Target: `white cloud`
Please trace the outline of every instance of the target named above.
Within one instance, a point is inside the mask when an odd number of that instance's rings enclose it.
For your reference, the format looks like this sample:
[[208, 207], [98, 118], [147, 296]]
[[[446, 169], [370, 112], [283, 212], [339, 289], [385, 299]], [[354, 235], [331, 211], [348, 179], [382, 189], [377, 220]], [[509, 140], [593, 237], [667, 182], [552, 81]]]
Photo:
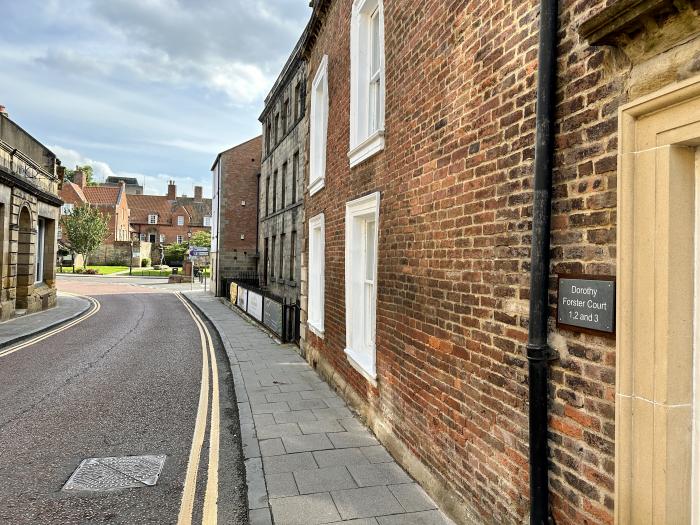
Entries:
[[91, 166], [97, 182], [103, 182], [108, 176], [125, 177], [135, 177], [144, 187], [144, 194], [165, 195], [167, 191], [168, 181], [174, 180], [178, 189], [178, 194], [193, 195], [193, 189], [195, 185], [203, 185], [205, 196], [210, 196], [210, 185], [190, 177], [179, 177], [161, 173], [154, 175], [149, 175], [141, 173], [135, 173], [127, 171], [113, 170], [109, 164], [105, 162], [91, 159], [72, 149], [56, 145], [52, 145], [48, 148], [59, 157], [63, 166], [73, 169], [77, 166]]

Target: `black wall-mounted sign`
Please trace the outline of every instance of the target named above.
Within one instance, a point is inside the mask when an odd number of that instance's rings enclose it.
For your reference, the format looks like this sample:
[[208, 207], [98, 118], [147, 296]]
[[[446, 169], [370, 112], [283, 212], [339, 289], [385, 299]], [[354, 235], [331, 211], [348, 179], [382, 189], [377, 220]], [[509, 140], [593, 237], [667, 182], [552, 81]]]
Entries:
[[615, 277], [609, 276], [575, 275], [559, 275], [558, 284], [557, 315], [557, 325], [580, 331], [590, 331], [594, 333], [615, 334]]

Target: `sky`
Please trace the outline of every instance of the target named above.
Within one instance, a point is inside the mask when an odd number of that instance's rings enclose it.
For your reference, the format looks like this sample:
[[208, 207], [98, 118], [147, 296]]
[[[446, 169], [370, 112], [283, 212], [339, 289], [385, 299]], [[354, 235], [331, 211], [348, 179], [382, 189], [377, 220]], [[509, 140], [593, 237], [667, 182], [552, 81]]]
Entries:
[[135, 176], [145, 184], [145, 193], [165, 194], [168, 180], [176, 180], [179, 194], [192, 195], [194, 185], [203, 185], [205, 197], [211, 195], [211, 167], [217, 153], [260, 134], [263, 101], [301, 34], [310, 14], [309, 0], [0, 0], [4, 30], [0, 31], [0, 61], [2, 68], [0, 87], [0, 105], [5, 105], [10, 118], [54, 152], [65, 166], [91, 164], [98, 181], [109, 175]]

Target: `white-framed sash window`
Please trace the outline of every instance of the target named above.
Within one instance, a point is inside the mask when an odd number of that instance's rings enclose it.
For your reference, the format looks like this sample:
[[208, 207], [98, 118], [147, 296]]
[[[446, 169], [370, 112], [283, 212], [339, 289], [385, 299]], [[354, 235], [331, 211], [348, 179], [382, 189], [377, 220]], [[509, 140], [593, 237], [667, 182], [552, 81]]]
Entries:
[[320, 63], [312, 84], [310, 124], [310, 159], [309, 192], [311, 196], [325, 186], [326, 152], [329, 101], [328, 96], [328, 75], [327, 66], [328, 58], [325, 54]]
[[308, 308], [307, 324], [310, 330], [319, 337], [323, 337], [324, 333], [324, 321], [325, 267], [325, 235], [324, 214], [320, 214], [309, 220], [309, 252], [308, 275]]
[[157, 224], [158, 222], [158, 215], [156, 214], [149, 214], [148, 217], [148, 224]]
[[177, 216], [177, 225], [179, 226], [183, 226], [184, 224], [184, 216]]
[[351, 365], [372, 383], [376, 383], [376, 327], [378, 230], [380, 194], [378, 192], [347, 203], [346, 208], [345, 292], [346, 298], [346, 355]]
[[350, 118], [350, 150], [348, 154], [351, 168], [384, 149], [385, 93], [384, 25], [382, 0], [354, 0], [351, 19], [351, 75]]

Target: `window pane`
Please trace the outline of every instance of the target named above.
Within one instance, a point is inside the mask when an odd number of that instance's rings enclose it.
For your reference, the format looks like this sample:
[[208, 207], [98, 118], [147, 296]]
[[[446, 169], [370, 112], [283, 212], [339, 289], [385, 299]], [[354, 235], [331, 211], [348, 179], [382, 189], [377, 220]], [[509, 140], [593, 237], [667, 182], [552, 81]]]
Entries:
[[380, 69], [380, 42], [379, 11], [377, 8], [371, 16], [370, 23], [370, 49], [371, 55], [370, 68], [370, 77], [374, 76]]
[[365, 222], [365, 279], [368, 281], [374, 281], [375, 257], [375, 220], [371, 220]]

